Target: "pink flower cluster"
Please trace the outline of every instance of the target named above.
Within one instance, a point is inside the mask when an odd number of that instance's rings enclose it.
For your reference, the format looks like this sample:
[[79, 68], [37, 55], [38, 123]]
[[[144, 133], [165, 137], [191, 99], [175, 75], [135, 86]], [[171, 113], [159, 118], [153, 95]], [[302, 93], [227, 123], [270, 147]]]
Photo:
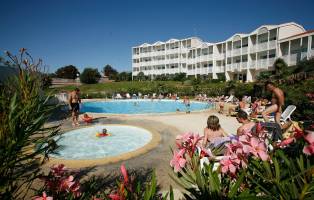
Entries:
[[264, 161], [268, 160], [269, 159], [269, 155], [267, 154], [267, 150], [265, 142], [265, 140], [261, 138], [254, 136], [250, 134], [244, 134], [234, 139], [229, 143], [225, 145], [227, 147], [224, 158], [220, 161], [221, 167], [221, 172], [223, 173], [227, 173], [233, 177], [235, 177], [236, 171], [242, 168], [246, 168], [248, 163], [249, 156], [253, 156]]
[[308, 131], [308, 133], [305, 137], [304, 135], [304, 138], [308, 144], [309, 145], [304, 146], [303, 151], [304, 154], [309, 155], [313, 155], [314, 153], [314, 132], [312, 131]]
[[53, 197], [51, 197], [47, 196], [46, 192], [43, 192], [42, 196], [37, 196], [33, 197], [33, 200], [53, 200]]
[[51, 193], [59, 194], [63, 192], [70, 193], [71, 193], [75, 196], [73, 197], [77, 197], [81, 196], [80, 188], [80, 184], [79, 182], [75, 180], [74, 176], [69, 174], [69, 172], [63, 164], [58, 164], [60, 165], [55, 165], [51, 167], [51, 170], [48, 176], [44, 176], [40, 178], [45, 181], [45, 185], [47, 190], [51, 191]]
[[[198, 146], [200, 146], [200, 141], [201, 141], [203, 137], [199, 136], [199, 134], [189, 133], [185, 133], [176, 137], [176, 144], [178, 148], [174, 153], [172, 160], [170, 162], [170, 167], [174, 167], [174, 171], [177, 172], [184, 168], [187, 161], [186, 162], [185, 154], [187, 153], [191, 159], [193, 157]], [[210, 153], [204, 150], [203, 151], [202, 155], [205, 156]]]
[[129, 177], [126, 169], [124, 165], [121, 165], [120, 169], [123, 177], [122, 183], [119, 184], [119, 190], [114, 193], [108, 195], [111, 200], [125, 200], [126, 198], [126, 189], [127, 189], [131, 192], [133, 192], [132, 183], [133, 182], [129, 180]]

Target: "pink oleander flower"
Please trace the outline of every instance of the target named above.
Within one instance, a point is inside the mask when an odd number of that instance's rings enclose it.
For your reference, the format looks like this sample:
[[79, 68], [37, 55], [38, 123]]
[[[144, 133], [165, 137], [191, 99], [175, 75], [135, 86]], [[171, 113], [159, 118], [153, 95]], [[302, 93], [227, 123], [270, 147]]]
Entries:
[[295, 141], [295, 138], [293, 137], [291, 138], [289, 138], [282, 141], [277, 145], [278, 147], [283, 148], [287, 146]]
[[65, 179], [61, 180], [60, 185], [60, 190], [63, 191], [71, 192], [77, 197], [81, 195], [80, 189], [80, 185], [79, 182], [75, 181], [74, 182], [74, 177], [72, 176], [70, 176]]
[[51, 168], [51, 172], [52, 172], [54, 176], [59, 177], [60, 177], [66, 172], [66, 168], [64, 164], [60, 164], [58, 165], [53, 165]]
[[36, 196], [32, 198], [35, 200], [53, 200], [53, 197], [51, 197], [47, 196], [47, 195], [44, 191], [42, 196]]
[[222, 167], [221, 166], [221, 171], [222, 173], [226, 173], [230, 172], [231, 175], [235, 175], [235, 173], [237, 169], [240, 162], [240, 160], [235, 156], [228, 156], [228, 157], [221, 160], [220, 163]]
[[126, 169], [124, 165], [122, 164], [120, 167], [120, 169], [124, 179], [124, 184], [128, 184], [129, 182], [128, 174]]
[[170, 166], [173, 167], [174, 167], [174, 172], [178, 172], [179, 171], [184, 167], [186, 163], [186, 159], [183, 156], [185, 152], [185, 149], [181, 149], [181, 150], [178, 151], [180, 152], [174, 152], [173, 158], [170, 162]]
[[252, 147], [250, 153], [251, 153], [255, 156], [263, 160], [264, 161], [268, 160], [269, 159], [269, 155], [268, 155], [266, 150], [267, 150], [265, 146], [265, 143], [259, 140], [258, 138], [252, 137], [250, 141], [250, 146]]
[[313, 155], [314, 153], [314, 132], [312, 131], [308, 131], [308, 133], [304, 138], [309, 144], [303, 148], [303, 153], [307, 155]]

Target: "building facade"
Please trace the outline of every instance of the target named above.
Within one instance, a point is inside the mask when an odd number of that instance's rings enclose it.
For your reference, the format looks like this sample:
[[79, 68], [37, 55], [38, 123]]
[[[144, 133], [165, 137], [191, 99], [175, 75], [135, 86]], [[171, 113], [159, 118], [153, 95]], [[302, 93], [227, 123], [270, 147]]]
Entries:
[[216, 79], [220, 76], [225, 76], [226, 80], [240, 80], [248, 82], [253, 81], [260, 72], [273, 70], [273, 63], [278, 58], [283, 58], [289, 66], [293, 66], [299, 61], [303, 59], [308, 59], [314, 56], [314, 31], [307, 31], [300, 25], [293, 22], [276, 25], [263, 25], [252, 32], [248, 34], [235, 34], [227, 40], [221, 42], [213, 43], [204, 42], [199, 38], [193, 37], [180, 40], [176, 39], [171, 39], [165, 42], [158, 41], [153, 44], [146, 43], [132, 48], [132, 77], [136, 76], [141, 72], [153, 79], [158, 75], [164, 74], [165, 75], [180, 73], [186, 73], [187, 75], [196, 77], [205, 76]]

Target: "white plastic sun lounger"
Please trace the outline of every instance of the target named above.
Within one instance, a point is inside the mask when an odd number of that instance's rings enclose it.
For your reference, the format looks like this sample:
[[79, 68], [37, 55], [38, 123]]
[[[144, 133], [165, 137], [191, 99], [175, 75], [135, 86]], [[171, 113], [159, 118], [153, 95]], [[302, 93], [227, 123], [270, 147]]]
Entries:
[[[292, 113], [296, 110], [296, 106], [294, 105], [289, 105], [284, 111], [281, 115], [281, 117], [280, 121], [282, 122], [291, 121], [291, 117]], [[271, 116], [270, 121], [274, 121], [274, 117], [272, 117]]]
[[231, 96], [226, 100], [225, 101], [226, 103], [231, 102], [232, 102], [232, 101], [234, 97], [233, 95], [229, 95]]

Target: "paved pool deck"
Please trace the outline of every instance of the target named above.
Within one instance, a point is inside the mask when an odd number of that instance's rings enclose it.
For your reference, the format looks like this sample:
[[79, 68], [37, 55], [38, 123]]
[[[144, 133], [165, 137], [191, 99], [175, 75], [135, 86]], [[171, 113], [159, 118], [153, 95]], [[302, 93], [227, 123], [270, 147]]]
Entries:
[[[170, 148], [175, 148], [175, 139], [177, 135], [187, 132], [192, 132], [202, 134], [207, 121], [208, 116], [213, 114], [219, 117], [221, 126], [223, 127], [228, 134], [236, 133], [236, 130], [240, 125], [234, 117], [229, 117], [220, 114], [213, 110], [207, 110], [207, 111], [187, 113], [177, 113], [157, 115], [116, 115], [94, 114], [90, 114], [95, 118], [96, 118], [94, 123], [105, 124], [118, 124], [131, 125], [141, 127], [151, 131], [160, 136], [158, 143], [148, 150], [134, 156], [129, 156], [123, 159], [115, 159], [110, 162], [94, 164], [88, 167], [85, 165], [73, 167], [76, 169], [83, 170], [86, 172], [87, 177], [96, 176], [106, 177], [115, 175], [119, 176], [120, 165], [123, 164], [130, 170], [140, 171], [145, 172], [155, 170], [161, 190], [169, 190], [169, 186], [171, 185], [175, 188], [179, 189], [170, 177], [169, 174], [173, 173], [169, 163], [172, 157]], [[66, 119], [60, 128], [64, 130], [71, 129], [71, 119]], [[46, 169], [53, 164], [48, 162], [45, 167]], [[78, 128], [86, 126], [81, 122], [82, 125]], [[59, 163], [55, 159], [53, 163]]]

